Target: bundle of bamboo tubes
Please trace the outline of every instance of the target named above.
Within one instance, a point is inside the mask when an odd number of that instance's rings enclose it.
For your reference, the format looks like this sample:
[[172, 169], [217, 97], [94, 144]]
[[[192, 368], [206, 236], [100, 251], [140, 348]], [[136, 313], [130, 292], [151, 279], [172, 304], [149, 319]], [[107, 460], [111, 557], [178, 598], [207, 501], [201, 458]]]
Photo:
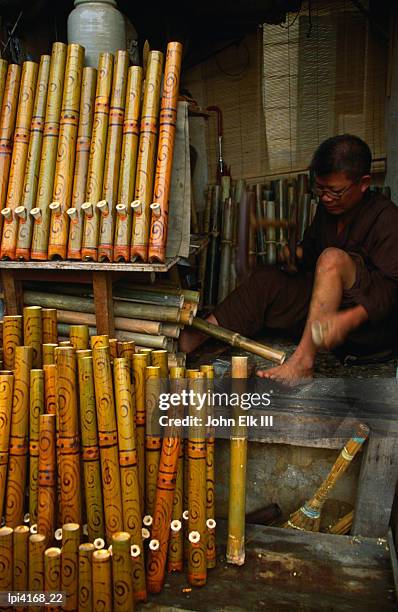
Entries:
[[55, 42], [50, 56], [42, 55], [39, 65], [34, 62], [25, 62], [22, 67], [1, 61], [1, 75], [0, 146], [4, 153], [0, 164], [1, 258], [27, 260], [77, 259], [106, 262], [165, 262], [168, 212], [182, 53], [182, 44], [170, 41], [165, 57], [161, 51], [149, 51], [146, 75], [140, 66], [129, 66], [128, 52], [120, 51], [100, 54], [98, 69], [84, 68], [84, 48], [78, 45]]

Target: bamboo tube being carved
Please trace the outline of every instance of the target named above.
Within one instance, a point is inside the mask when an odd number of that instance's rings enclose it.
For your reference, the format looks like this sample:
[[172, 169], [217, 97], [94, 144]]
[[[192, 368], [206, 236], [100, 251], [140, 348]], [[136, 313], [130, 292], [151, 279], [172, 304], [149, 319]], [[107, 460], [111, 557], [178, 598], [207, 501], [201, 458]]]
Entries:
[[132, 559], [130, 549], [131, 545], [130, 534], [125, 532], [116, 532], [112, 538], [112, 557], [113, 579], [113, 592], [114, 604], [113, 608], [114, 612], [125, 612], [134, 610], [133, 580], [132, 567]]
[[53, 537], [55, 522], [55, 515], [57, 491], [56, 490], [56, 416], [53, 414], [44, 414], [40, 416], [40, 435], [39, 452], [38, 507], [37, 526], [38, 532], [44, 535], [46, 539], [46, 546], [50, 543]]
[[79, 524], [73, 523], [63, 524], [62, 531], [61, 575], [61, 591], [65, 591], [66, 595], [66, 601], [63, 607], [64, 610], [75, 611], [78, 609], [78, 592], [79, 550], [81, 533]]
[[28, 571], [28, 550], [30, 531], [28, 526], [24, 525], [19, 525], [14, 528], [13, 539], [13, 564], [14, 588], [20, 591], [24, 591], [28, 589], [29, 572]]
[[51, 229], [48, 246], [48, 259], [65, 259], [67, 254], [67, 245], [69, 229], [69, 218], [66, 212], [70, 207], [72, 198], [73, 176], [75, 161], [76, 143], [78, 131], [81, 86], [84, 56], [84, 48], [77, 44], [68, 44], [65, 74], [65, 82], [63, 94], [59, 136], [53, 193], [53, 200], [60, 204], [60, 211], [52, 209], [50, 224]]
[[150, 205], [152, 201], [156, 153], [156, 142], [158, 131], [158, 119], [160, 99], [161, 76], [163, 61], [163, 53], [156, 51], [150, 51], [146, 74], [141, 118], [138, 159], [137, 164], [135, 192], [135, 197], [142, 205], [133, 213], [133, 221], [130, 257], [132, 261], [140, 260], [147, 261], [150, 220]]
[[5, 497], [9, 451], [11, 424], [13, 395], [14, 377], [9, 375], [0, 374], [0, 421], [1, 425], [0, 432], [0, 516], [3, 516]]
[[4, 317], [3, 332], [3, 362], [5, 369], [12, 370], [14, 369], [15, 361], [15, 351], [17, 346], [21, 346], [23, 342], [23, 319], [21, 315], [9, 315]]
[[95, 548], [95, 546], [91, 543], [84, 543], [79, 545], [79, 580], [78, 603], [79, 612], [92, 612], [93, 608], [92, 601], [93, 601], [92, 592], [92, 558]]
[[40, 166], [39, 178], [35, 208], [30, 211], [34, 221], [31, 248], [31, 259], [47, 260], [50, 222], [50, 211], [49, 206], [52, 197], [56, 164], [58, 139], [65, 71], [67, 46], [57, 41], [52, 48], [50, 71], [46, 109]]
[[42, 309], [42, 338], [43, 344], [57, 344], [58, 337], [57, 334], [57, 310], [49, 308], [50, 309]]
[[38, 494], [39, 480], [39, 417], [44, 411], [44, 372], [40, 369], [34, 369], [30, 371], [30, 404], [29, 449], [30, 453], [29, 468], [29, 514], [31, 523], [36, 525], [37, 521]]
[[42, 368], [42, 310], [40, 306], [24, 307], [23, 322], [24, 320], [24, 346], [31, 346], [33, 351], [33, 359], [32, 364], [34, 368]]
[[82, 246], [82, 260], [98, 260], [98, 246], [100, 213], [96, 205], [101, 199], [102, 192], [109, 114], [109, 108], [113, 69], [113, 55], [109, 53], [101, 53], [99, 59], [94, 114], [93, 132], [92, 133], [86, 191], [86, 201], [91, 204], [92, 208], [85, 208]]
[[8, 591], [12, 591], [13, 587], [13, 529], [10, 527], [4, 526], [0, 528], [0, 592]]

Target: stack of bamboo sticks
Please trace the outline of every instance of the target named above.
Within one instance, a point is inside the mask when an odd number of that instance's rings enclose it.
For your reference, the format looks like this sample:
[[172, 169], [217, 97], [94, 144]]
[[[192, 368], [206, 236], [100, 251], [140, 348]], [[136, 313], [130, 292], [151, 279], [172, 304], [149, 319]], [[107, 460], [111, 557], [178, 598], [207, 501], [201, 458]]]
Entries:
[[76, 44], [67, 45], [58, 42], [53, 45], [51, 57], [43, 54], [39, 64], [28, 61], [22, 67], [0, 61], [0, 146], [3, 153], [0, 164], [1, 258], [15, 260], [77, 259], [112, 262], [135, 261], [164, 262], [167, 236], [167, 223], [182, 51], [182, 44], [169, 42], [163, 71], [164, 53], [150, 50], [145, 74], [140, 66], [129, 67], [127, 51], [117, 51], [115, 55], [104, 53], [100, 55], [98, 69], [84, 68], [84, 48]]

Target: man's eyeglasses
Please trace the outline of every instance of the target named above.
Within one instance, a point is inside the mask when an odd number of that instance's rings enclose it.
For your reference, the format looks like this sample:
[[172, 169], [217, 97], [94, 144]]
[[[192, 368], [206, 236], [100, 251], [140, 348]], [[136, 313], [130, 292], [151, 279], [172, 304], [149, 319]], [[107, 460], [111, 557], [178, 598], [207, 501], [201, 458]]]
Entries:
[[342, 189], [337, 191], [327, 188], [323, 188], [315, 184], [313, 188], [314, 193], [319, 197], [325, 196], [336, 201], [340, 200], [345, 194], [347, 194], [352, 187], [360, 181], [354, 181], [349, 185]]

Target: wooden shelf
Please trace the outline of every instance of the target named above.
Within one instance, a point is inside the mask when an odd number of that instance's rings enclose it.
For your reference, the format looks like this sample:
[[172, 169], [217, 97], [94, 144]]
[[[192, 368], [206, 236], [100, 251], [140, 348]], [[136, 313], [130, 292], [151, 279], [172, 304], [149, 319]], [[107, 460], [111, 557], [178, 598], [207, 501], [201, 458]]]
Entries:
[[68, 260], [62, 261], [0, 261], [0, 270], [10, 270], [58, 270], [81, 271], [136, 272], [168, 272], [172, 266], [178, 263], [179, 258], [175, 257], [168, 260], [164, 263], [153, 264], [145, 263], [108, 263], [73, 261]]

